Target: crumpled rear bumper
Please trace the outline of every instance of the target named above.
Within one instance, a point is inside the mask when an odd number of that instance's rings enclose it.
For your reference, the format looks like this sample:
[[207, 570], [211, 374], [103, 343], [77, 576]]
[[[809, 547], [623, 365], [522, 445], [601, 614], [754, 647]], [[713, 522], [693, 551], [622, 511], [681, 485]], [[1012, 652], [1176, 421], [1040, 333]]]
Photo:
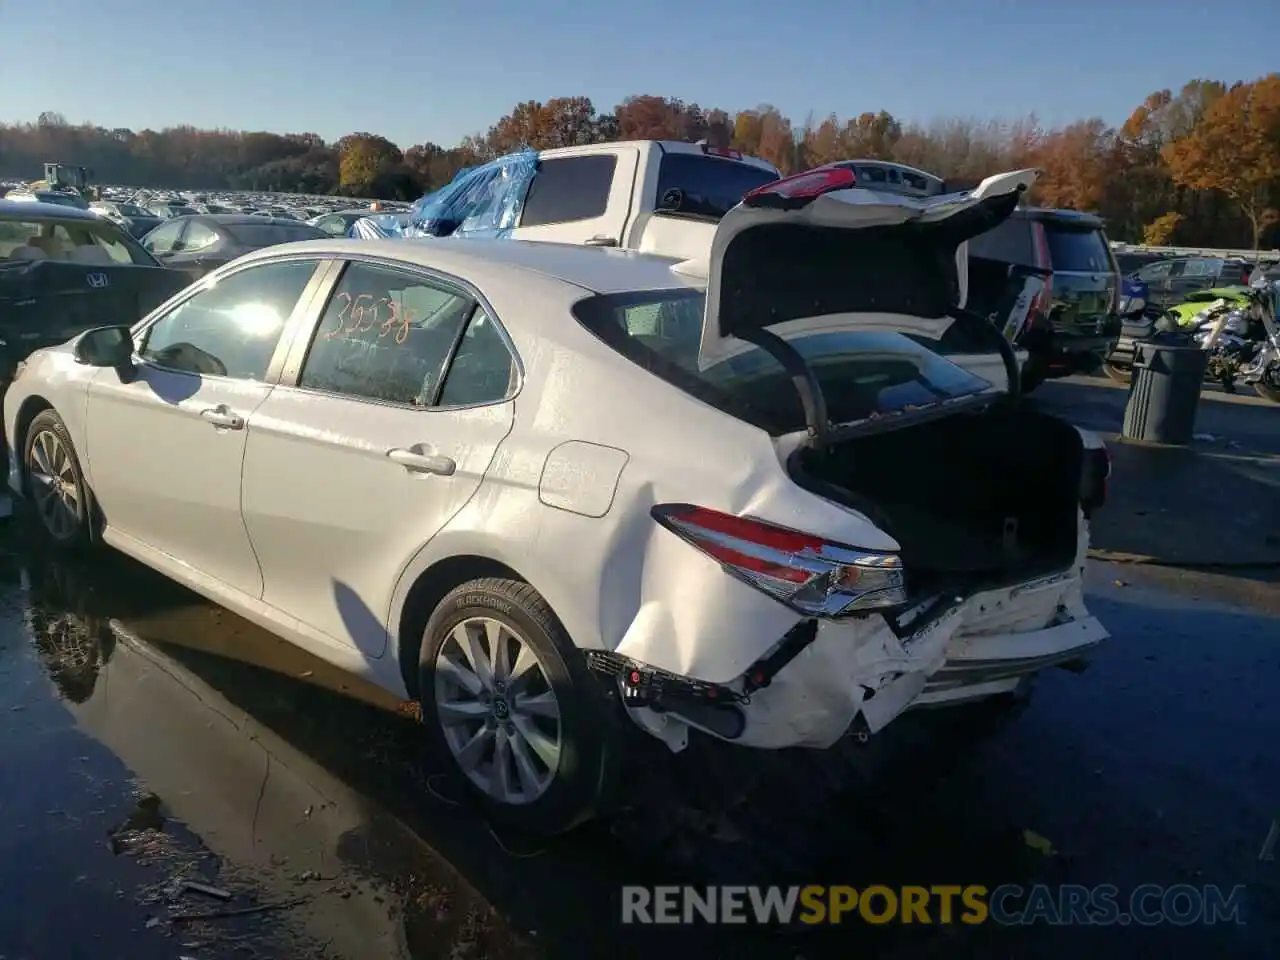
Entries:
[[[796, 747], [828, 748], [854, 728], [874, 734], [908, 709], [970, 701], [1012, 690], [1025, 677], [1047, 667], [1077, 659], [1108, 636], [1106, 629], [1084, 608], [1080, 566], [1068, 572], [1001, 589], [976, 594], [959, 601], [919, 629], [900, 638], [880, 615], [860, 620], [820, 621], [815, 640], [781, 670], [767, 687], [753, 692], [740, 708], [745, 716], [744, 729], [734, 744], [769, 749]], [[677, 716], [642, 708], [631, 710], [635, 721], [678, 751], [685, 745], [688, 724]]]

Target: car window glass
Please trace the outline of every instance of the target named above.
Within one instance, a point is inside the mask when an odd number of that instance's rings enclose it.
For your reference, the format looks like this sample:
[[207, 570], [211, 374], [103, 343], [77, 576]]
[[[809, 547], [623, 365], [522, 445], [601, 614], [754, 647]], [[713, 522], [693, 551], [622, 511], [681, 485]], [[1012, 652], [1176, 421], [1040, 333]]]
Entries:
[[1169, 276], [1174, 264], [1167, 262], [1152, 264], [1142, 268], [1137, 272], [1137, 276], [1145, 282], [1150, 282], [1165, 279]]
[[1207, 278], [1216, 276], [1221, 269], [1223, 261], [1215, 259], [1198, 259], [1186, 261], [1182, 275], [1188, 278]]
[[659, 167], [656, 210], [720, 218], [740, 202], [746, 192], [778, 179], [774, 173], [743, 162], [699, 153], [668, 152], [663, 155]]
[[448, 370], [439, 401], [442, 406], [470, 405], [499, 402], [507, 397], [513, 384], [515, 366], [513, 357], [494, 320], [481, 308], [477, 308], [469, 322]]
[[168, 253], [173, 251], [175, 242], [182, 228], [183, 224], [179, 222], [168, 222], [158, 226], [145, 236], [143, 243], [144, 247], [154, 253]]
[[188, 224], [186, 232], [182, 238], [182, 248], [184, 252], [189, 252], [207, 249], [217, 244], [219, 237], [216, 231], [205, 224], [193, 221]]
[[316, 225], [326, 233], [333, 236], [344, 236], [348, 229], [344, 218], [337, 216], [321, 219]]
[[285, 324], [313, 274], [316, 261], [289, 261], [257, 265], [224, 277], [171, 310], [148, 329], [139, 352], [143, 358], [163, 367], [193, 373], [263, 381]]
[[617, 159], [612, 153], [586, 156], [555, 158], [541, 161], [525, 199], [520, 223], [522, 227], [569, 222], [600, 217], [606, 211]]
[[1044, 223], [1044, 232], [1049, 249], [1051, 266], [1054, 271], [1099, 273], [1111, 270], [1109, 251], [1100, 231], [1089, 228], [1067, 227], [1060, 223]]
[[347, 266], [318, 326], [298, 380], [300, 386], [380, 401], [417, 406], [430, 405], [458, 335], [474, 308], [474, 301], [466, 295], [432, 279], [397, 270], [356, 262]]
[[1003, 222], [991, 230], [977, 236], [968, 241], [968, 254], [972, 257], [982, 258], [1026, 266], [1036, 266], [1036, 258], [1031, 233], [1031, 225], [1027, 220], [1020, 217], [1014, 217]]

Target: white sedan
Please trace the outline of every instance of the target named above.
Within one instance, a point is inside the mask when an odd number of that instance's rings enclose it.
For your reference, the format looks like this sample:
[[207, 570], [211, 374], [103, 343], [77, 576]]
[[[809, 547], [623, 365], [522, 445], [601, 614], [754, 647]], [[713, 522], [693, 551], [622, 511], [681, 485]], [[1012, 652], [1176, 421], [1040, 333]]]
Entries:
[[562, 830], [593, 810], [621, 717], [680, 751], [693, 733], [753, 748], [828, 747], [847, 734], [872, 735], [907, 708], [1006, 693], [1036, 669], [1075, 658], [1107, 634], [1085, 609], [1081, 589], [1089, 513], [1101, 503], [1107, 465], [1100, 445], [992, 383], [928, 349], [956, 324], [1016, 373], [1011, 352], [986, 321], [954, 308], [957, 245], [1010, 213], [1032, 172], [995, 177], [971, 193], [925, 201], [787, 179], [755, 193], [723, 220], [705, 263], [682, 263], [624, 251], [500, 240], [318, 241], [272, 247], [230, 263], [128, 328], [102, 328], [30, 356], [4, 399], [12, 491], [27, 501], [45, 538], [69, 548], [106, 543], [325, 659], [421, 703], [425, 727], [489, 809], [529, 829]]

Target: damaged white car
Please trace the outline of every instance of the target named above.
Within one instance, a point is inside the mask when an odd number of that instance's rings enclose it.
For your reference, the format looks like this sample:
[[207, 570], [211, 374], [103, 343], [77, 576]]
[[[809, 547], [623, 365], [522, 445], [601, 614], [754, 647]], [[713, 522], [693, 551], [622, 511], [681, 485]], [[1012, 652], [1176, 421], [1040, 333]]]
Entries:
[[[1102, 444], [1018, 401], [1015, 356], [991, 324], [958, 308], [957, 247], [1009, 214], [1034, 172], [996, 176], [970, 193], [921, 200], [860, 190], [831, 172], [782, 180], [753, 192], [722, 221], [705, 262], [681, 262], [618, 250], [503, 240], [323, 241], [278, 246], [241, 258], [169, 301], [133, 328], [103, 328], [34, 354], [18, 373], [3, 406], [13, 488], [51, 541], [73, 547], [105, 542], [325, 659], [419, 701], [427, 730], [492, 811], [533, 830], [562, 830], [595, 810], [627, 717], [678, 751], [694, 730], [747, 748], [827, 747], [849, 733], [872, 735], [907, 708], [1006, 693], [1030, 672], [1077, 657], [1107, 635], [1081, 601], [1089, 513], [1103, 502], [1108, 465]], [[995, 384], [928, 348], [958, 330], [1004, 360]]]

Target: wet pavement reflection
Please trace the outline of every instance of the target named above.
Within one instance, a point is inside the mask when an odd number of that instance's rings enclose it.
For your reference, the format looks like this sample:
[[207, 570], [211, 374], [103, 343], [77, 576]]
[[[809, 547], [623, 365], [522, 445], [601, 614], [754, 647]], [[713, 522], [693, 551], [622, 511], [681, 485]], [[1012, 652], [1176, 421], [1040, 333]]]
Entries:
[[[195, 958], [650, 956], [845, 957], [851, 949], [882, 956], [1078, 956], [1082, 949], [1190, 949], [1219, 956], [1265, 956], [1280, 933], [1280, 864], [1258, 860], [1271, 817], [1280, 816], [1280, 757], [1273, 748], [1280, 712], [1273, 690], [1280, 671], [1280, 621], [1233, 595], [1231, 607], [1206, 594], [1192, 601], [1120, 568], [1093, 568], [1090, 606], [1116, 636], [1086, 675], [1046, 674], [1028, 707], [961, 742], [953, 737], [969, 721], [936, 711], [902, 723], [900, 758], [870, 801], [851, 798], [812, 881], [838, 883], [1071, 883], [1248, 885], [1247, 927], [1077, 929], [847, 926], [799, 936], [737, 930], [620, 928], [619, 886], [672, 879], [672, 870], [633, 836], [624, 841], [597, 825], [545, 844], [497, 834], [452, 794], [440, 760], [422, 754], [414, 710], [113, 553], [75, 564], [35, 558], [9, 530], [0, 567], [0, 739], [5, 773], [0, 789], [0, 957]], [[1026, 842], [1027, 830], [1052, 841], [1052, 855]]]

